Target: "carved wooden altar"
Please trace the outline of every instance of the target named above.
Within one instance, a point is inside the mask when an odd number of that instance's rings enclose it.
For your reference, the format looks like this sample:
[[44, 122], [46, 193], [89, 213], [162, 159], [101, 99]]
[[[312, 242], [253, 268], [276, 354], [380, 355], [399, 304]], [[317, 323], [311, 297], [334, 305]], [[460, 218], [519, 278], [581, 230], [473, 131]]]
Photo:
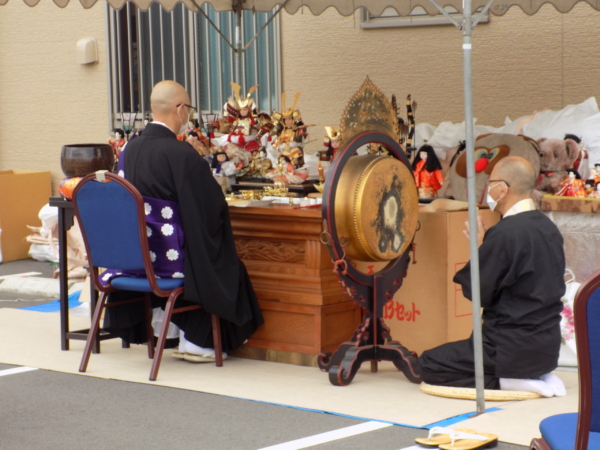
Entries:
[[354, 331], [361, 321], [360, 308], [341, 291], [328, 250], [318, 239], [322, 230], [321, 208], [294, 209], [288, 206], [279, 207], [252, 207], [244, 208], [230, 207], [231, 220], [238, 254], [246, 265], [264, 317], [265, 322], [252, 336], [238, 354], [247, 357], [315, 365], [319, 353], [335, 350]]

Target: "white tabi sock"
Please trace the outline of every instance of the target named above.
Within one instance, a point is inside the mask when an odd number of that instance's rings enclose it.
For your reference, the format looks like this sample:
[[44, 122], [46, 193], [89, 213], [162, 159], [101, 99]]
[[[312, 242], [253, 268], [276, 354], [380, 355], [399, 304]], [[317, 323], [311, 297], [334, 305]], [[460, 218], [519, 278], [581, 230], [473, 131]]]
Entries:
[[[159, 307], [152, 309], [152, 319], [151, 323], [153, 328], [155, 337], [159, 337], [159, 333], [161, 329], [165, 313], [163, 309]], [[179, 329], [176, 325], [171, 322], [167, 331], [167, 339], [171, 339], [179, 337]]]
[[179, 332], [179, 342], [178, 351], [181, 353], [185, 353], [185, 340], [183, 330], [180, 329]]
[[555, 396], [566, 396], [566, 390], [563, 381], [556, 375], [552, 373], [547, 374], [543, 375], [539, 378], [543, 381], [553, 389]]
[[541, 380], [527, 379], [517, 379], [499, 378], [501, 390], [513, 391], [532, 392], [537, 393], [545, 397], [551, 397], [555, 395], [554, 390], [550, 385]]
[[[181, 331], [180, 334], [180, 352], [183, 352], [201, 356], [214, 356], [214, 349], [210, 348], [204, 348], [196, 345], [185, 339], [183, 331]], [[181, 350], [182, 349], [182, 345], [185, 350]], [[222, 354], [225, 356], [225, 353]]]

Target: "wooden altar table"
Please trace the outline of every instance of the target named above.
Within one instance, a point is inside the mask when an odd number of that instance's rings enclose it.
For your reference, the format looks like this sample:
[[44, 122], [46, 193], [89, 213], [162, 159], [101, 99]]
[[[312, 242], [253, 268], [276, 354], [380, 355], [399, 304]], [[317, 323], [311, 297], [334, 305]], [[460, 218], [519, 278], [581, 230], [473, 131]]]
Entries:
[[231, 206], [230, 213], [238, 255], [246, 265], [264, 317], [265, 322], [236, 354], [248, 358], [286, 362], [307, 365], [316, 365], [316, 358], [322, 351], [335, 351], [340, 343], [350, 338], [360, 322], [361, 316], [360, 308], [344, 294], [333, 271], [333, 264], [327, 249], [318, 239], [322, 230], [321, 207], [294, 209], [288, 206], [254, 207], [243, 208]]

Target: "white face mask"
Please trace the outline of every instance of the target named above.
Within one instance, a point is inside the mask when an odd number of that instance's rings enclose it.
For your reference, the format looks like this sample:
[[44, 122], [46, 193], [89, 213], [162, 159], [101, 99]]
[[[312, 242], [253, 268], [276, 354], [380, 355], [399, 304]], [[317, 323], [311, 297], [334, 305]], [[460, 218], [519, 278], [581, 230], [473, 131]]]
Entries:
[[494, 211], [497, 205], [497, 201], [492, 198], [488, 190], [487, 197], [487, 203], [489, 207], [492, 212]]
[[[493, 185], [493, 186], [488, 187], [487, 198], [487, 203], [489, 207], [492, 212], [494, 211], [497, 205], [499, 199], [497, 200], [495, 200], [491, 197], [490, 192], [492, 188], [496, 186], [497, 185]], [[502, 183], [497, 183], [500, 184]]]
[[177, 134], [178, 136], [185, 132], [186, 128], [187, 119], [189, 119], [185, 105], [184, 105], [182, 109], [186, 112], [186, 122], [184, 122], [178, 114], [178, 117], [180, 121], [181, 126], [179, 131]]
[[186, 129], [186, 124], [182, 121], [180, 117], [179, 117], [181, 125], [179, 132], [178, 131], [177, 135], [181, 135]]

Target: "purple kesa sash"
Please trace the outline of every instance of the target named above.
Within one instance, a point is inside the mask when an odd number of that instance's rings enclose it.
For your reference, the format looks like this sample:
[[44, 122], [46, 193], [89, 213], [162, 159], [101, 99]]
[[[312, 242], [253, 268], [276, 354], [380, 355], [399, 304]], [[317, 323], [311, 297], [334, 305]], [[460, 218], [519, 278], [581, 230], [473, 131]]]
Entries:
[[[143, 196], [146, 218], [147, 232], [150, 255], [156, 278], [184, 278], [184, 235], [179, 206], [177, 202], [156, 199]], [[104, 286], [109, 285], [112, 278], [117, 277], [145, 277], [145, 271], [124, 271], [116, 269], [108, 269], [100, 274], [100, 283]]]

